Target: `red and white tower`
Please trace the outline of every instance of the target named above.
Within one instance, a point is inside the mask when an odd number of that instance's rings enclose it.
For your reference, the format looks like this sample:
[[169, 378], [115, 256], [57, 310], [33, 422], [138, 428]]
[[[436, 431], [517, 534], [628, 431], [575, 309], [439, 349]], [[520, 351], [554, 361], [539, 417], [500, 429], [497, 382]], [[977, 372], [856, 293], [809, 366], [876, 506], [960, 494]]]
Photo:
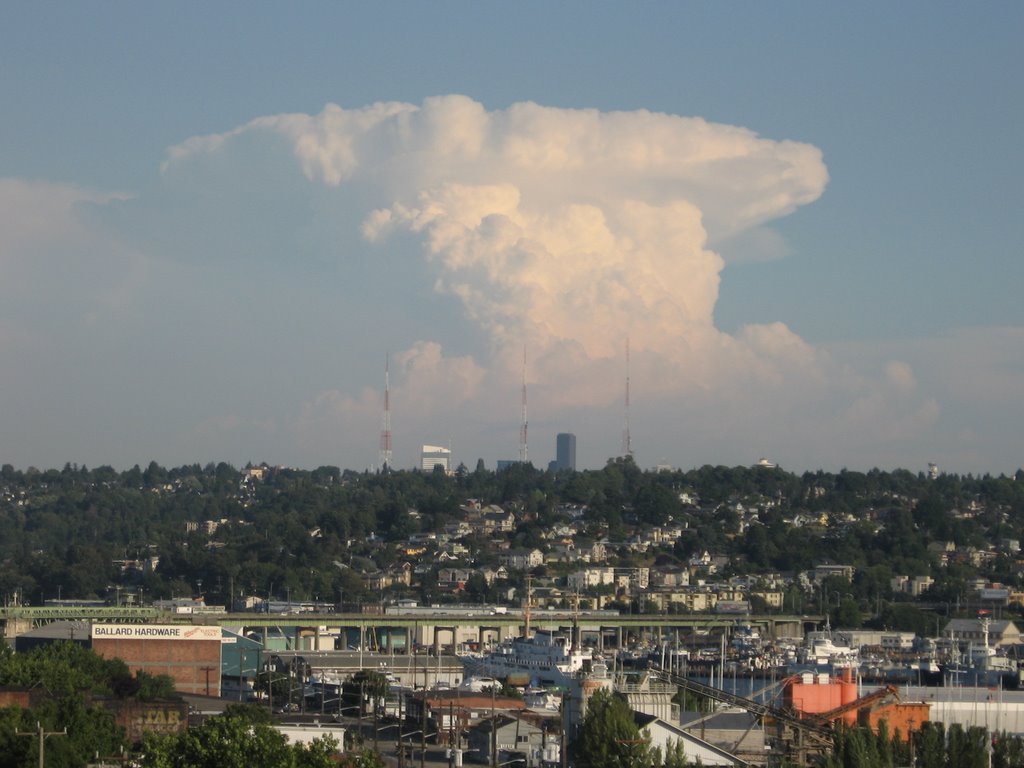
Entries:
[[389, 356], [386, 356], [385, 373], [384, 406], [379, 452], [379, 466], [382, 472], [390, 469], [392, 464], [392, 441], [389, 384]]

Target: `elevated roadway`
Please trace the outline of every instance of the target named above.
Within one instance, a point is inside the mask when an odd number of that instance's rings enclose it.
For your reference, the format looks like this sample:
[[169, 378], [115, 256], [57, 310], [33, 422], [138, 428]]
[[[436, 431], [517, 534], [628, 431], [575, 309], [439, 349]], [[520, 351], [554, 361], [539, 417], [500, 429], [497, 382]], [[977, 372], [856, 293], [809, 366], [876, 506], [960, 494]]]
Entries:
[[[487, 628], [502, 637], [519, 633], [524, 624], [524, 616], [518, 612], [469, 612], [456, 606], [421, 608], [413, 612], [389, 613], [172, 613], [145, 606], [62, 607], [54, 606], [7, 606], [0, 608], [0, 620], [5, 624], [5, 635], [10, 637], [51, 622], [66, 620], [135, 623], [179, 623], [254, 628], [307, 628], [322, 627], [359, 628], [361, 633], [379, 629], [412, 632], [431, 632], [435, 628]], [[621, 632], [626, 635], [669, 636], [680, 633], [691, 637], [714, 633], [740, 624], [758, 629], [767, 638], [802, 638], [806, 629], [821, 623], [822, 616], [695, 614], [615, 614], [610, 612], [564, 611], [531, 611], [530, 622], [532, 628], [563, 629], [574, 627], [581, 633]]]

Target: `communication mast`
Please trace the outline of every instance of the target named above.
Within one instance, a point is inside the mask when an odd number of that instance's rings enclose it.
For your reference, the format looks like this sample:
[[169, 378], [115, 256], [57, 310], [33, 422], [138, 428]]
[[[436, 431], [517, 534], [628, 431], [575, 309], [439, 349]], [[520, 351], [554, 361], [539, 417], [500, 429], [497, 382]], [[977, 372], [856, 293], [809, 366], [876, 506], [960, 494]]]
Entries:
[[527, 409], [526, 367], [526, 350], [524, 345], [523, 354], [521, 412], [521, 422], [520, 435], [519, 458], [520, 462], [524, 464], [528, 462], [528, 443], [527, 436], [528, 432]]
[[626, 370], [625, 393], [625, 405], [624, 424], [622, 444], [622, 452], [625, 457], [633, 457], [633, 452], [630, 431], [630, 353], [629, 338], [627, 335], [626, 344]]
[[390, 469], [392, 464], [392, 441], [389, 384], [389, 356], [386, 355], [384, 401], [384, 409], [382, 419], [382, 426], [380, 438], [379, 459], [379, 464], [381, 471], [386, 471]]

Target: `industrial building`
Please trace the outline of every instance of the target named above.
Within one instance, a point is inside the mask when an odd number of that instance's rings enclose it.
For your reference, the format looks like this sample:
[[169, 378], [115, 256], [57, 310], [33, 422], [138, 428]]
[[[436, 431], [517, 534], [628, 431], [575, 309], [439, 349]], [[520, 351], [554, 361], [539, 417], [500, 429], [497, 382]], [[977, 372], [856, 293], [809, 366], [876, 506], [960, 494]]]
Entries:
[[140, 670], [153, 675], [169, 675], [174, 681], [178, 692], [215, 696], [221, 696], [221, 663], [222, 631], [219, 626], [136, 624], [109, 624], [93, 623], [90, 635], [93, 650], [103, 658], [121, 658], [132, 671]]

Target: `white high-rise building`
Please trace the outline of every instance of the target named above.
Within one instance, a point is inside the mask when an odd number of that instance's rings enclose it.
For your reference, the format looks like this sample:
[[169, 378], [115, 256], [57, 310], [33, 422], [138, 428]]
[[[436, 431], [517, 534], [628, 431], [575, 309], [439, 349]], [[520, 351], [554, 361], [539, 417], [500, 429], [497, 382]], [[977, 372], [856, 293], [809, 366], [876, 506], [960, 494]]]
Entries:
[[428, 445], [423, 445], [421, 453], [421, 470], [428, 472], [433, 471], [437, 466], [441, 466], [443, 470], [447, 473], [451, 471], [451, 453], [450, 449], [440, 446]]

